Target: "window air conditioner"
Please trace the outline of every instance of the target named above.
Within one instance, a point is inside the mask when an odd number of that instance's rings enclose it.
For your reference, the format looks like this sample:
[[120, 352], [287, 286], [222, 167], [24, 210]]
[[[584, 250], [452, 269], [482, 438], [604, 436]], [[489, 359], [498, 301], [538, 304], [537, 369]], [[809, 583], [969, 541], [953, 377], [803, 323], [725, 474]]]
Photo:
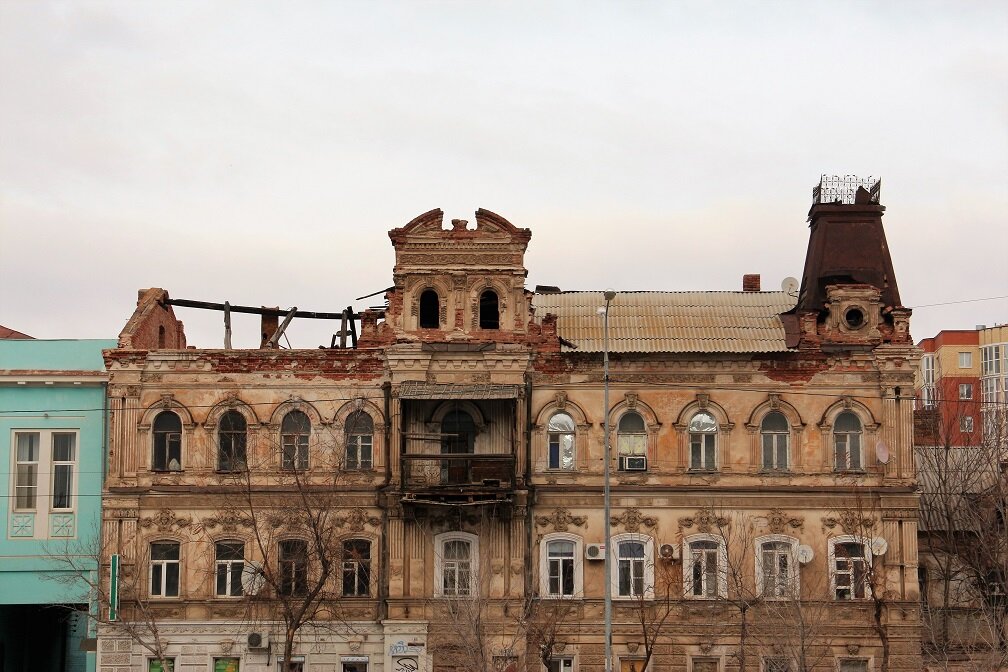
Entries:
[[604, 560], [605, 554], [605, 544], [585, 544], [585, 557], [589, 560]]
[[673, 544], [662, 544], [659, 548], [659, 555], [663, 560], [672, 561], [678, 559], [678, 547]]
[[621, 469], [627, 471], [645, 471], [647, 468], [647, 460], [646, 456], [639, 456], [631, 455], [629, 456], [621, 456]]
[[269, 643], [268, 634], [255, 632], [247, 634], [247, 645], [249, 650], [264, 650], [269, 648]]

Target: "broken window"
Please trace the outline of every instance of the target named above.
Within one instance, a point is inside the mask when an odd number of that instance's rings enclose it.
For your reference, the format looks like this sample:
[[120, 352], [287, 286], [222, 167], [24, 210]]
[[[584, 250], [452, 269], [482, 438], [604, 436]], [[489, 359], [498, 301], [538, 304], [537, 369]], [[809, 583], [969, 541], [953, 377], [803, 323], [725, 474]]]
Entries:
[[548, 469], [574, 470], [574, 452], [575, 424], [571, 416], [565, 413], [556, 413], [550, 419], [548, 425]]
[[500, 329], [499, 302], [496, 292], [488, 289], [483, 292], [480, 296], [479, 303], [479, 325], [481, 329]]
[[868, 577], [867, 572], [868, 565], [864, 545], [856, 542], [834, 543], [834, 555], [833, 572], [835, 599], [842, 600], [861, 599], [866, 597], [866, 590]]
[[221, 418], [219, 425], [219, 436], [218, 471], [227, 472], [238, 471], [244, 469], [246, 461], [247, 429], [247, 424], [243, 415], [237, 411], [228, 411]]
[[367, 470], [372, 468], [372, 457], [373, 423], [372, 418], [361, 410], [348, 417], [346, 425], [346, 451], [344, 468], [350, 470]]
[[343, 596], [366, 596], [370, 594], [371, 559], [371, 544], [368, 540], [358, 539], [343, 541], [343, 579], [342, 592]]
[[282, 460], [282, 468], [286, 470], [304, 470], [308, 468], [308, 449], [311, 423], [307, 415], [301, 411], [296, 410], [288, 412], [282, 421], [281, 430]]
[[157, 415], [152, 426], [153, 434], [153, 448], [152, 471], [181, 471], [181, 437], [182, 423], [177, 414], [169, 411], [163, 411]]
[[427, 289], [421, 293], [419, 303], [419, 324], [420, 328], [428, 328], [435, 329], [440, 327], [440, 303], [438, 295], [433, 289]]
[[691, 420], [689, 424], [690, 442], [690, 470], [712, 471], [716, 469], [716, 439], [718, 428], [717, 423], [712, 415], [706, 412], [698, 412]]

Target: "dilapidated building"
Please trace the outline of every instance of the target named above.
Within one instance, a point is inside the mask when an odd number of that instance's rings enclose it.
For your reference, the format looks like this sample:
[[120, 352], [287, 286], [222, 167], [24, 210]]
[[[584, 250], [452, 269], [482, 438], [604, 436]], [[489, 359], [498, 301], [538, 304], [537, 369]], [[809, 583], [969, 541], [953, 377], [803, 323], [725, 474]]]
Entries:
[[[485, 209], [446, 228], [438, 209], [389, 232], [397, 259], [384, 310], [344, 311], [343, 347], [288, 351], [274, 346], [295, 311], [255, 309], [263, 315], [263, 347], [254, 350], [189, 348], [173, 307], [240, 308], [174, 300], [164, 289], [144, 289], [116, 348], [105, 351], [112, 421], [103, 524], [107, 553], [119, 555], [122, 592], [118, 620], [102, 625], [99, 669], [154, 669], [172, 659], [177, 669], [276, 670], [279, 658], [308, 670], [603, 670], [605, 583], [611, 591], [614, 669], [707, 672], [738, 670], [917, 670], [920, 660], [912, 411], [916, 357], [885, 239], [877, 182], [823, 181], [815, 190], [803, 279], [778, 291], [760, 291], [758, 277], [749, 276], [742, 291], [600, 293], [525, 288], [524, 254], [532, 233]], [[606, 445], [609, 449], [610, 520], [604, 516]]]

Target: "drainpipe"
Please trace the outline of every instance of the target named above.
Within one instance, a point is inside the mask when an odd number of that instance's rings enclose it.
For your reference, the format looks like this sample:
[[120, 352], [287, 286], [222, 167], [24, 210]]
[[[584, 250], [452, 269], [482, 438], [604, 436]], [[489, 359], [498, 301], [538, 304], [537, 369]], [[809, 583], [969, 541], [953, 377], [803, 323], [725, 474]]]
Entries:
[[531, 377], [527, 376], [525, 387], [526, 406], [525, 453], [526, 517], [526, 553], [525, 572], [525, 595], [530, 595], [534, 593], [534, 588], [532, 584], [533, 576], [531, 557], [533, 550], [534, 535], [533, 518], [533, 506], [535, 499], [535, 490], [531, 480], [531, 442], [533, 423], [531, 415], [532, 411], [532, 396], [533, 386]]
[[387, 488], [391, 480], [390, 444], [391, 432], [391, 383], [387, 381], [383, 384], [384, 402], [384, 415], [385, 419], [384, 434], [385, 472], [384, 481], [381, 487], [382, 497], [381, 509], [382, 523], [382, 532], [380, 542], [380, 553], [381, 561], [379, 569], [379, 585], [378, 616], [379, 620], [385, 620], [388, 615], [388, 570], [389, 548], [388, 534], [389, 524], [387, 493]]

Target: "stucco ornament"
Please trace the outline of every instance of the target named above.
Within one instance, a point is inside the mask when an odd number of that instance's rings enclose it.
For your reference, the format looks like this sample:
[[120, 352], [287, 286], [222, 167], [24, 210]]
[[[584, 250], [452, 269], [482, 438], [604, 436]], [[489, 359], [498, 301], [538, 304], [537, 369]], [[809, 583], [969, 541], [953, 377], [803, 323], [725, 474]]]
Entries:
[[240, 512], [232, 510], [222, 510], [217, 512], [214, 516], [207, 517], [202, 520], [202, 524], [205, 529], [211, 529], [219, 527], [226, 532], [236, 532], [238, 527], [251, 527], [252, 523], [251, 519]]
[[691, 528], [696, 526], [697, 530], [705, 533], [710, 532], [712, 528], [722, 529], [730, 525], [730, 519], [715, 512], [713, 505], [699, 509], [692, 517], [679, 518], [679, 524], [681, 528]]
[[555, 531], [564, 532], [568, 530], [571, 525], [581, 527], [585, 525], [588, 519], [584, 516], [572, 516], [567, 509], [562, 507], [556, 509], [548, 516], [536, 516], [535, 520], [538, 526], [543, 526], [552, 525]]
[[173, 527], [182, 528], [188, 528], [193, 520], [187, 517], [180, 517], [176, 516], [175, 512], [167, 508], [163, 508], [151, 517], [143, 517], [139, 519], [139, 525], [144, 528], [156, 527], [158, 531], [170, 531]]
[[336, 516], [336, 521], [339, 526], [353, 532], [359, 532], [363, 530], [365, 526], [375, 527], [379, 525], [381, 520], [374, 516], [368, 516], [367, 512], [361, 508], [353, 508], [345, 514]]
[[635, 507], [626, 510], [619, 516], [612, 516], [610, 519], [610, 525], [622, 525], [627, 532], [635, 533], [639, 531], [642, 525], [649, 528], [654, 528], [658, 522], [656, 518], [642, 515], [639, 509]]
[[832, 529], [839, 525], [844, 532], [852, 535], [872, 529], [876, 522], [871, 518], [865, 517], [855, 510], [851, 509], [842, 509], [837, 515], [824, 518], [822, 522], [824, 528], [828, 529]]
[[787, 527], [794, 529], [799, 529], [804, 524], [804, 518], [800, 517], [792, 517], [778, 507], [770, 511], [767, 517], [767, 527], [773, 533], [782, 535]]

